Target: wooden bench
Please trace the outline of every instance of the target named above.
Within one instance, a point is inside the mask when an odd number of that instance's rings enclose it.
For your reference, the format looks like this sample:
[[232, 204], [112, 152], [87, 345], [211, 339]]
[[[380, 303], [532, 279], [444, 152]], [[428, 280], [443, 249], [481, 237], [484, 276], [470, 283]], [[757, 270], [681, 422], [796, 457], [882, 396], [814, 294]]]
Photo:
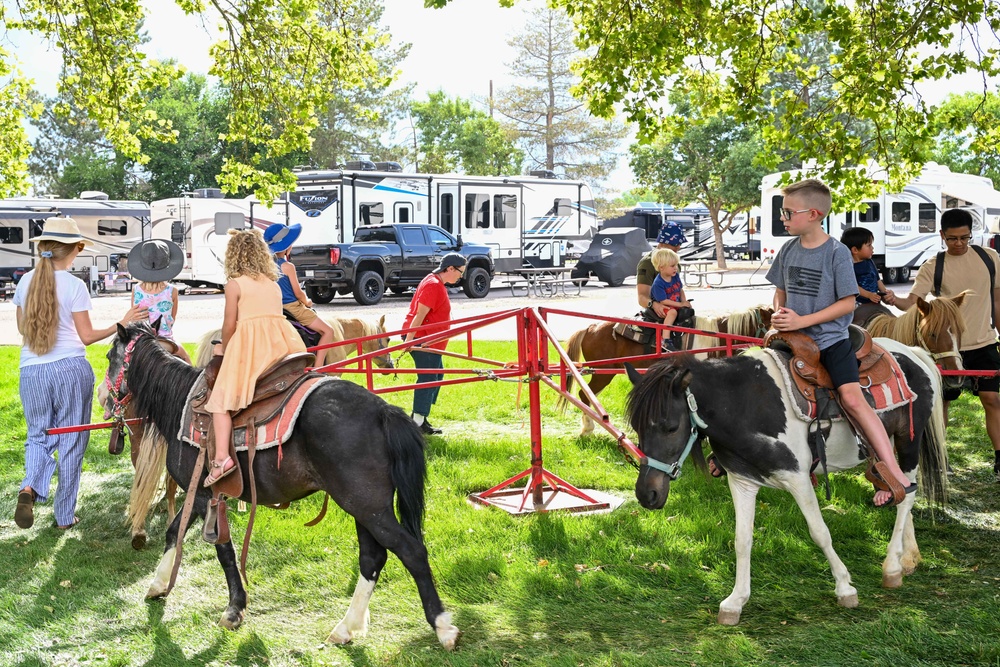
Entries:
[[587, 282], [591, 278], [550, 278], [540, 279], [535, 282], [536, 293], [540, 296], [546, 296], [551, 297], [556, 295], [560, 289], [565, 297], [570, 295], [567, 289], [568, 286], [575, 285], [576, 289], [575, 295], [580, 295], [583, 283]]
[[[712, 286], [722, 286], [724, 275], [729, 272], [729, 269], [708, 269], [701, 271], [688, 271], [686, 275], [696, 277], [697, 281], [691, 287]], [[717, 277], [717, 282], [712, 282], [712, 277]]]

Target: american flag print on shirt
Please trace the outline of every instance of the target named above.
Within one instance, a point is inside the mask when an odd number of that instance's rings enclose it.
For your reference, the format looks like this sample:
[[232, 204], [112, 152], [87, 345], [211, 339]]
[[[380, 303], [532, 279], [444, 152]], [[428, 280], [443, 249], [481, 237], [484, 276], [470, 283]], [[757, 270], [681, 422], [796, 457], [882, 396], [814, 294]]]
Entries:
[[788, 277], [786, 283], [786, 292], [811, 297], [818, 297], [819, 290], [823, 275], [821, 271], [815, 269], [797, 266], [790, 266], [788, 272]]

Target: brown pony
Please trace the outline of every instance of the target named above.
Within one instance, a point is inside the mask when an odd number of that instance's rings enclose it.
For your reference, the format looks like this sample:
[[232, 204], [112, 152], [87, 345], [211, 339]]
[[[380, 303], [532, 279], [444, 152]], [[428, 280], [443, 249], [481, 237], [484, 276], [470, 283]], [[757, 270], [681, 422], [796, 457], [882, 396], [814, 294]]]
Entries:
[[[909, 346], [919, 346], [928, 352], [936, 363], [948, 370], [962, 370], [962, 361], [959, 352], [965, 325], [960, 309], [967, 292], [962, 292], [958, 296], [938, 298], [927, 301], [918, 297], [916, 303], [901, 316], [877, 315], [864, 324], [873, 337], [887, 337]], [[956, 376], [944, 376], [943, 381], [945, 386], [951, 388], [961, 385], [963, 378]]]
[[[646, 351], [643, 345], [613, 333], [615, 323], [606, 321], [593, 324], [572, 334], [566, 345], [567, 354], [572, 361], [579, 361], [581, 357], [588, 362], [643, 355]], [[694, 327], [702, 331], [726, 333], [752, 337], [762, 338], [770, 327], [770, 320], [773, 310], [771, 306], [760, 305], [745, 310], [713, 318], [696, 316]], [[697, 350], [720, 346], [720, 340], [712, 335], [685, 334], [682, 350]], [[615, 376], [611, 374], [593, 374], [588, 384], [595, 396], [611, 383]], [[581, 436], [591, 433], [594, 427], [593, 421], [583, 412]], [[657, 358], [630, 362], [634, 367], [645, 368], [656, 362]], [[623, 368], [622, 363], [600, 365], [601, 368]], [[590, 404], [582, 390], [579, 395], [583, 403]], [[567, 377], [567, 390], [572, 389], [572, 376]], [[725, 356], [725, 352], [715, 352], [707, 356]], [[565, 407], [566, 401], [560, 401], [560, 406]]]

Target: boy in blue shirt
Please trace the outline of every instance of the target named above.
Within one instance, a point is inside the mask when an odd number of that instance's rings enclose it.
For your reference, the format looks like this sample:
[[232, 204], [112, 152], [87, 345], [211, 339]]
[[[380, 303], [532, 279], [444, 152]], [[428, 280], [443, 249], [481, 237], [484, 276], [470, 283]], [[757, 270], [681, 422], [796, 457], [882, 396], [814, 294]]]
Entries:
[[872, 259], [874, 251], [874, 236], [870, 230], [858, 227], [851, 227], [844, 231], [840, 241], [851, 251], [854, 272], [859, 291], [856, 308], [852, 322], [862, 326], [877, 315], [881, 314], [892, 315], [891, 311], [882, 304], [894, 305], [896, 300], [894, 292], [886, 288], [879, 276], [877, 267]]
[[[779, 331], [800, 331], [814, 339], [820, 350], [820, 359], [837, 389], [840, 405], [860, 428], [868, 441], [905, 493], [912, 493], [916, 489], [899, 467], [893, 447], [879, 418], [865, 399], [860, 386], [858, 365], [848, 334], [858, 292], [851, 256], [847, 247], [829, 236], [820, 224], [831, 209], [831, 193], [826, 185], [815, 179], [807, 179], [785, 187], [781, 217], [787, 232], [795, 238], [784, 245], [777, 255], [767, 275], [767, 280], [775, 285], [773, 327]], [[873, 502], [878, 507], [890, 507], [898, 504], [892, 492], [878, 489]]]
[[[681, 308], [690, 308], [690, 304], [684, 293], [683, 284], [679, 276], [679, 257], [676, 252], [668, 248], [659, 248], [651, 253], [651, 261], [658, 274], [654, 279], [650, 289], [651, 305], [658, 304], [664, 308], [663, 324], [672, 325], [677, 321]], [[671, 335], [672, 342], [668, 342], [668, 347], [676, 349], [681, 335], [674, 331]]]

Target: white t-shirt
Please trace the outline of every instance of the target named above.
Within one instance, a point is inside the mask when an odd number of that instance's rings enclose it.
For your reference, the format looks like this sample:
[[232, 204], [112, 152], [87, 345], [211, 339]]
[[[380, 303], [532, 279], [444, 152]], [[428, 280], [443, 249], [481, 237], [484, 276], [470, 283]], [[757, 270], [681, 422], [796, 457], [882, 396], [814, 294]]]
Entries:
[[[77, 332], [73, 318], [73, 312], [91, 311], [92, 305], [91, 298], [86, 284], [66, 271], [55, 271], [59, 321], [55, 345], [47, 354], [40, 356], [31, 351], [26, 345], [21, 346], [20, 367], [52, 362], [72, 357], [85, 356], [85, 347]], [[22, 316], [31, 282], [35, 272], [33, 269], [23, 276], [16, 287], [12, 302], [22, 309]]]

